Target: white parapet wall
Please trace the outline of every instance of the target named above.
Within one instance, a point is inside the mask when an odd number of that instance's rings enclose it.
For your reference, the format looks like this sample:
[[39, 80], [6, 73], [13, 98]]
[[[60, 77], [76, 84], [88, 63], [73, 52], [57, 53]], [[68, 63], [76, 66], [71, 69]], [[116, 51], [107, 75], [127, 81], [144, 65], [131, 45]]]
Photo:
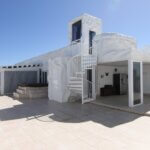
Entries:
[[[98, 63], [113, 62], [118, 61], [122, 61], [132, 59], [132, 55], [134, 54], [135, 55], [137, 54], [137, 47], [136, 40], [134, 38], [126, 36], [121, 34], [113, 33], [102, 33], [104, 34], [97, 35], [94, 40], [94, 49], [96, 49], [98, 57]], [[133, 57], [135, 58], [135, 56]]]

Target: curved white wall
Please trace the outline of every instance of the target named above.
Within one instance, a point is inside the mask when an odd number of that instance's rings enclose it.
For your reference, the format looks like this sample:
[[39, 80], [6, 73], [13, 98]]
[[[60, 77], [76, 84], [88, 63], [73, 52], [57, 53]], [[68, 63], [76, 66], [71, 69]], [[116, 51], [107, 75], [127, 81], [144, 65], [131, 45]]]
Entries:
[[95, 38], [94, 43], [94, 48], [96, 49], [98, 57], [98, 63], [108, 62], [119, 61], [127, 60], [131, 58], [133, 52], [136, 52], [137, 47], [136, 42], [136, 40], [130, 37], [125, 36], [120, 34], [114, 33], [104, 33], [99, 35], [98, 34]]

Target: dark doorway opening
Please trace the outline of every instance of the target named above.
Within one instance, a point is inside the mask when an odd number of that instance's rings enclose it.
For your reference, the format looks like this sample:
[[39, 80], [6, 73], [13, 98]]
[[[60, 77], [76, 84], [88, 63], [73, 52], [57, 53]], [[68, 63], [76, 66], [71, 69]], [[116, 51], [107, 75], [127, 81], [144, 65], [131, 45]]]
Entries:
[[92, 98], [92, 69], [88, 69], [87, 71], [87, 75], [88, 85], [87, 84], [88, 88], [88, 98]]
[[47, 84], [48, 83], [47, 78], [47, 72], [43, 72], [40, 68], [39, 73], [39, 83], [42, 84]]

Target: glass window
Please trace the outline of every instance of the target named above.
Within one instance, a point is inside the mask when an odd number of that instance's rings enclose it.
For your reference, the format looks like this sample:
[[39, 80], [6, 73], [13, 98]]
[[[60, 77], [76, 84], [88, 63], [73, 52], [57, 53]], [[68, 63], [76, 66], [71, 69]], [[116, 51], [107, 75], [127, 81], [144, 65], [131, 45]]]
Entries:
[[93, 39], [96, 34], [95, 32], [91, 31], [89, 31], [89, 54], [92, 54], [92, 49], [93, 43]]
[[141, 102], [141, 83], [140, 80], [141, 82], [141, 78], [140, 69], [141, 69], [140, 66], [140, 62], [133, 62], [133, 85], [134, 99], [134, 105], [142, 103]]
[[96, 34], [95, 32], [91, 31], [89, 33], [89, 46], [92, 47], [93, 45], [92, 40], [93, 42], [93, 39]]
[[82, 27], [82, 23], [83, 22], [80, 21], [76, 22], [76, 23], [72, 25], [72, 41], [75, 41], [80, 39], [81, 37]]

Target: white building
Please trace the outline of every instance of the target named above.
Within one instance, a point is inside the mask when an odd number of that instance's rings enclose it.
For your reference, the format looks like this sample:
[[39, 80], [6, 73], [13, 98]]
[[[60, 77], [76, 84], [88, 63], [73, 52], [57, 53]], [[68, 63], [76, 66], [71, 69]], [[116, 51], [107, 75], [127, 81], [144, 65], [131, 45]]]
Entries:
[[[8, 92], [5, 92], [6, 87], [10, 87], [10, 83], [6, 82], [11, 78], [11, 72], [15, 72], [15, 74], [19, 75], [18, 72], [22, 72], [23, 75], [27, 71], [29, 74], [19, 80], [23, 78], [29, 82], [27, 83], [33, 82], [33, 79], [30, 79], [31, 75], [35, 79], [36, 75], [36, 82], [44, 83], [48, 82], [48, 94], [49, 100], [57, 101], [62, 103], [68, 101], [72, 97], [80, 97], [83, 104], [87, 102], [94, 101], [97, 97], [101, 98], [102, 97], [117, 95], [119, 96], [126, 95], [126, 99], [128, 102], [128, 106], [132, 107], [143, 104], [144, 96], [150, 94], [150, 55], [138, 51], [136, 41], [134, 38], [126, 36], [121, 34], [113, 33], [102, 33], [102, 23], [100, 19], [87, 14], [83, 14], [83, 15], [72, 20], [69, 24], [69, 38], [70, 44], [63, 48], [19, 63], [12, 67], [2, 67], [0, 72], [1, 78], [0, 77], [1, 94], [7, 94]], [[34, 76], [32, 71], [36, 71], [38, 73]], [[10, 91], [10, 93], [13, 92], [14, 88]], [[18, 82], [13, 86], [16, 87]], [[8, 78], [6, 77], [8, 74]]]

